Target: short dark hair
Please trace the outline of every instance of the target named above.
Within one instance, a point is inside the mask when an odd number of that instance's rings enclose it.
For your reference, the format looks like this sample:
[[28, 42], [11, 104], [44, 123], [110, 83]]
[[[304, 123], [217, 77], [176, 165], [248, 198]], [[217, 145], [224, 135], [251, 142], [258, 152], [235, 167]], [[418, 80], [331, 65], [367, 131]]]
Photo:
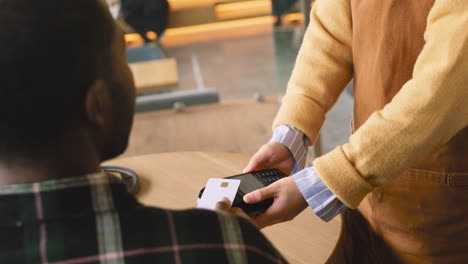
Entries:
[[70, 120], [83, 117], [84, 109], [84, 97], [88, 88], [110, 65], [111, 49], [115, 29], [109, 14], [103, 3], [97, 0], [0, 0], [0, 155], [25, 154], [51, 143], [63, 134], [70, 124]]

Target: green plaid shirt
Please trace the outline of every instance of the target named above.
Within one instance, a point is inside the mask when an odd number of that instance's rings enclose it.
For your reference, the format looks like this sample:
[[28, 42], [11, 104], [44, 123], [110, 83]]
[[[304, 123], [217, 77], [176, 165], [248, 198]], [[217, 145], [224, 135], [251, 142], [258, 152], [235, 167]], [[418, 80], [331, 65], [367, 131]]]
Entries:
[[174, 211], [148, 207], [139, 204], [133, 196], [129, 194], [118, 178], [104, 173], [99, 173], [76, 178], [67, 178], [31, 184], [0, 186], [0, 263], [5, 264], [28, 263], [57, 264], [92, 263], [209, 263], [282, 263], [286, 262], [264, 236], [252, 225], [247, 221], [228, 214], [202, 210]]

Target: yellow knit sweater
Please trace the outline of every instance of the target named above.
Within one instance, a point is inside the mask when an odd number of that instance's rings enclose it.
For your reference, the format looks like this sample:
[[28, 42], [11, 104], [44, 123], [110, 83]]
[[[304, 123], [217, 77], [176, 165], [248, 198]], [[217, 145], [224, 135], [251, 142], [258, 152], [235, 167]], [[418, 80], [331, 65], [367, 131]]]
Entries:
[[[427, 156], [432, 150], [448, 141], [459, 131], [468, 125], [468, 0], [436, 0], [427, 20], [427, 27], [424, 36], [426, 43], [416, 62], [412, 77], [385, 108], [372, 114], [370, 118], [351, 136], [348, 143], [315, 160], [313, 164], [324, 182], [337, 197], [349, 207], [356, 208], [367, 193], [376, 187], [390, 181], [419, 160]], [[352, 76], [352, 30], [350, 6], [349, 0], [317, 0], [311, 13], [311, 23], [307, 31], [281, 108], [273, 125], [288, 124], [296, 127], [306, 134], [310, 142], [314, 142], [328, 112]]]

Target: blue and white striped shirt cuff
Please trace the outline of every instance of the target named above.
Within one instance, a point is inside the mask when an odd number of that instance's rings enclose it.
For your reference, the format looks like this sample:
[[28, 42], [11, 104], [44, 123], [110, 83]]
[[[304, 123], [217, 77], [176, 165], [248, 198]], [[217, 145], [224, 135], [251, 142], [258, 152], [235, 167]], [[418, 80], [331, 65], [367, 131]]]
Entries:
[[306, 136], [299, 130], [292, 126], [286, 125], [281, 125], [276, 127], [273, 136], [270, 140], [270, 142], [278, 142], [286, 146], [290, 151], [292, 153], [296, 163], [291, 173], [293, 174], [304, 168], [306, 161], [308, 149], [308, 140]]
[[334, 217], [342, 212], [347, 208], [327, 187], [322, 181], [320, 177], [313, 167], [304, 169], [307, 156], [308, 144], [308, 139], [301, 131], [294, 127], [289, 125], [281, 125], [275, 128], [274, 134], [270, 142], [278, 142], [286, 146], [291, 151], [296, 162], [295, 166], [292, 172], [293, 176], [298, 187], [304, 198], [315, 213], [323, 220], [328, 222]]
[[328, 222], [337, 215], [344, 211], [347, 207], [333, 194], [323, 182], [320, 178], [318, 174], [312, 166], [299, 172], [293, 175], [297, 186], [309, 205], [316, 214], [318, 216], [323, 220]]

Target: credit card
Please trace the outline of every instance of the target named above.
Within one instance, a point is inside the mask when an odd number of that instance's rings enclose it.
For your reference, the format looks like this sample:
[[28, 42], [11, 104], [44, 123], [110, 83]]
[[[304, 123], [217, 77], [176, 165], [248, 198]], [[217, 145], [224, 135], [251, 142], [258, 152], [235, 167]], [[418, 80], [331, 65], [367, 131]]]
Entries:
[[240, 185], [240, 179], [229, 179], [209, 178], [202, 196], [198, 201], [197, 208], [200, 208], [214, 210], [217, 202], [221, 200], [221, 198], [226, 197], [231, 201], [231, 205], [235, 198], [237, 192]]

